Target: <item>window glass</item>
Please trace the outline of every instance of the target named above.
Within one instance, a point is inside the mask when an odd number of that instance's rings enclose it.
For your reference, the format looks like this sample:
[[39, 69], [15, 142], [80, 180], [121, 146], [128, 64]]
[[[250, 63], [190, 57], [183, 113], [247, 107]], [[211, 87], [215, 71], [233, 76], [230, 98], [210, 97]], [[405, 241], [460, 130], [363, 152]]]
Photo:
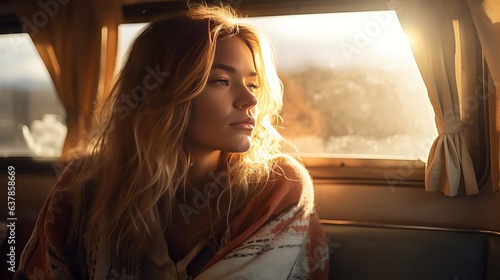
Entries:
[[117, 53], [116, 70], [115, 72], [117, 72], [121, 69], [125, 56], [127, 53], [131, 44], [146, 25], [146, 23], [131, 23], [129, 24], [120, 24], [118, 30], [119, 34], [118, 39]]
[[[282, 128], [280, 132], [291, 145], [284, 144], [284, 150], [294, 153], [298, 151], [301, 156], [421, 159], [425, 163], [430, 148], [437, 134], [434, 122], [434, 114], [427, 96], [426, 89], [409, 46], [409, 40], [403, 31], [394, 11], [363, 12], [259, 17], [241, 19], [259, 28], [272, 43], [276, 51], [278, 72], [285, 89]], [[120, 26], [121, 34], [125, 34], [130, 39], [121, 42], [120, 49], [126, 49], [135, 35], [144, 25], [127, 25]]]
[[430, 147], [437, 134], [434, 122], [434, 114], [427, 96], [427, 92], [409, 46], [409, 41], [401, 27], [394, 11], [382, 11], [380, 12], [364, 12], [285, 16], [250, 18], [244, 20], [264, 31], [275, 47], [279, 74], [285, 89], [283, 116], [284, 128], [281, 132], [288, 141], [294, 144], [300, 153], [327, 154], [362, 157], [405, 158], [426, 160]]
[[67, 130], [64, 123], [65, 111], [58, 97], [50, 77], [28, 34], [6, 34], [0, 36], [0, 156], [56, 157], [60, 156]]

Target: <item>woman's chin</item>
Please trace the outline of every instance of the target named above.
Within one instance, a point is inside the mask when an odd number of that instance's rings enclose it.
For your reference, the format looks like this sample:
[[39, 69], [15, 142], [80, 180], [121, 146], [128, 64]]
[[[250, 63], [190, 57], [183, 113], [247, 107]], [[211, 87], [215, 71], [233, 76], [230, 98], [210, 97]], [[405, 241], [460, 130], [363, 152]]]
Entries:
[[231, 152], [235, 153], [242, 153], [246, 152], [250, 149], [251, 145], [251, 142], [249, 140], [245, 140], [240, 142], [239, 143], [235, 148], [234, 151]]

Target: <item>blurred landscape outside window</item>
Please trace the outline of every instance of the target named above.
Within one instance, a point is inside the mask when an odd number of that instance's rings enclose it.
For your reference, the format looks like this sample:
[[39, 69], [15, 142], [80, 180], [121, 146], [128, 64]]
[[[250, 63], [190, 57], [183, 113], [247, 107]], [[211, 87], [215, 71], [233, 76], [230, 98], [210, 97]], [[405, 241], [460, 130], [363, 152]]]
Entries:
[[434, 122], [434, 114], [422, 79], [410, 48], [409, 42], [394, 11], [365, 12], [303, 15], [250, 18], [244, 20], [264, 31], [275, 47], [279, 74], [284, 86], [283, 130], [282, 135], [298, 149], [299, 155], [343, 157], [375, 158], [419, 159], [426, 163], [429, 150], [437, 134]]
[[20, 34], [8, 34], [0, 35], [0, 156], [5, 157], [56, 157], [60, 156], [67, 130], [64, 122], [66, 114], [57, 94], [49, 74], [36, 50], [35, 46], [27, 33]]

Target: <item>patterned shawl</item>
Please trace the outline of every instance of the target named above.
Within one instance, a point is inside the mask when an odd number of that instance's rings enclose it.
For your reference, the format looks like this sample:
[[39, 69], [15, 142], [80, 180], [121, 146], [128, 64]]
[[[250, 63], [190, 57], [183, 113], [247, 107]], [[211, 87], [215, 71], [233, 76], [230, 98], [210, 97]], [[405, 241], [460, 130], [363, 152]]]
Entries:
[[[253, 197], [231, 223], [230, 238], [204, 259], [195, 275], [195, 279], [328, 279], [328, 246], [317, 215], [314, 211], [314, 196], [312, 183], [309, 175], [303, 167], [290, 157], [283, 157], [278, 163], [279, 171], [274, 173], [272, 179], [260, 193]], [[193, 279], [186, 274], [167, 274], [165, 267], [154, 270], [151, 266], [143, 267], [144, 262], [131, 265], [115, 264], [106, 244], [90, 244], [87, 234], [88, 230], [87, 220], [89, 205], [73, 205], [73, 199], [67, 192], [61, 190], [67, 189], [75, 168], [70, 165], [62, 174], [44, 205], [33, 233], [21, 256], [18, 270], [15, 279]], [[159, 245], [151, 249], [151, 258], [169, 259], [165, 240], [161, 240]], [[77, 211], [79, 221], [74, 221], [72, 211]], [[202, 248], [195, 253], [201, 254]], [[191, 256], [190, 261], [197, 256]], [[147, 272], [142, 271], [147, 268]]]

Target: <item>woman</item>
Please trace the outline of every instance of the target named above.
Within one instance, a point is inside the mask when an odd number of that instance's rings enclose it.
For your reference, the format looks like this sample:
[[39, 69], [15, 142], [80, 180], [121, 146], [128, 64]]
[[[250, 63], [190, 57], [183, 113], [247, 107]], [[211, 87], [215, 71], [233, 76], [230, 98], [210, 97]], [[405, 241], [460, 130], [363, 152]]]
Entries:
[[282, 102], [282, 89], [273, 64], [270, 49], [252, 27], [238, 23], [231, 8], [200, 6], [191, 6], [187, 15], [177, 15], [151, 23], [135, 41], [111, 94], [102, 109], [100, 129], [82, 157], [71, 164], [61, 176], [44, 207], [32, 236], [21, 257], [17, 278], [167, 279], [326, 279], [328, 272], [328, 248], [317, 216], [314, 212], [312, 183], [308, 172], [294, 159], [279, 153], [279, 135], [274, 128]]

